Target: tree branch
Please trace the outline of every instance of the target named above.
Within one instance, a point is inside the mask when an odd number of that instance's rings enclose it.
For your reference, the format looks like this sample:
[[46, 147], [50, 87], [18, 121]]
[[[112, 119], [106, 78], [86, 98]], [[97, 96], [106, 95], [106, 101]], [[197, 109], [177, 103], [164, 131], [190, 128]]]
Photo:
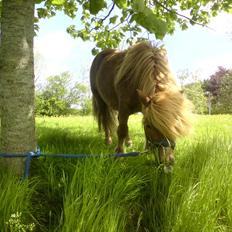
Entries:
[[[125, 22], [120, 22], [114, 26], [113, 27], [108, 30], [111, 31], [112, 31], [119, 26]], [[128, 20], [131, 16], [132, 15], [128, 15], [126, 19], [125, 20], [129, 25]]]
[[[103, 18], [97, 18], [97, 20], [98, 20], [102, 23], [109, 17], [113, 10], [115, 6], [115, 3], [113, 3], [113, 4], [107, 15]], [[94, 28], [91, 28], [89, 32], [92, 32], [93, 30], [97, 30], [97, 27], [92, 27]]]
[[115, 6], [115, 3], [113, 3], [113, 4], [107, 15], [102, 19], [99, 19], [103, 22], [104, 21], [109, 17], [113, 10]]
[[182, 14], [181, 14], [174, 10], [168, 8], [161, 3], [155, 0], [153, 0], [153, 3], [158, 5], [162, 7], [164, 9], [169, 12], [174, 13], [179, 16], [186, 19], [191, 23], [191, 22], [197, 25], [199, 25], [203, 27], [207, 27], [208, 29], [213, 30], [213, 28], [210, 28], [210, 27], [206, 25], [193, 20], [193, 19], [190, 18]]

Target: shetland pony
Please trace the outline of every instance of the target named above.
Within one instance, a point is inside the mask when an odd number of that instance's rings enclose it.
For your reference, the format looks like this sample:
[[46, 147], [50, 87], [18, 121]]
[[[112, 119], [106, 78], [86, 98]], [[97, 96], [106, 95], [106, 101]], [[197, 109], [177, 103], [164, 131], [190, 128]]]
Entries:
[[90, 71], [90, 82], [93, 95], [92, 99], [93, 107], [93, 111], [98, 123], [99, 130], [103, 129], [105, 133], [105, 141], [108, 145], [112, 143], [111, 135], [116, 124], [116, 120], [115, 113], [118, 112], [118, 125], [117, 129], [118, 143], [116, 149], [117, 154], [123, 152], [124, 143], [131, 145], [131, 141], [128, 131], [128, 119], [130, 115], [139, 112], [143, 112], [143, 122], [146, 139], [146, 147], [158, 147], [160, 160], [171, 164], [174, 160], [173, 152], [176, 139], [187, 134], [191, 127], [190, 119], [192, 105], [186, 98], [177, 86], [174, 78], [169, 69], [165, 51], [162, 47], [154, 46], [149, 41], [144, 41], [136, 44], [123, 51], [119, 51], [114, 49], [107, 49], [99, 53], [93, 61]]

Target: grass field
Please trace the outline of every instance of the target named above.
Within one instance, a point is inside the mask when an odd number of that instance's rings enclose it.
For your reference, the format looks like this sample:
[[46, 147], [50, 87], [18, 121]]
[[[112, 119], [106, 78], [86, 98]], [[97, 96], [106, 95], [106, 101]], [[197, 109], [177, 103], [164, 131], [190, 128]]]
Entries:
[[[83, 159], [41, 158], [32, 161], [31, 174], [29, 180], [23, 182], [11, 177], [9, 173], [0, 172], [0, 231], [20, 232], [29, 231], [91, 232], [195, 232], [232, 231], [232, 115], [218, 115], [216, 116], [197, 116], [194, 123], [195, 130], [191, 136], [178, 141], [175, 153], [176, 161], [172, 174], [165, 174], [162, 167], [156, 165], [152, 154], [118, 159], [104, 157]], [[90, 115], [89, 117], [43, 118], [36, 118], [38, 143], [43, 153], [52, 154], [56, 153], [75, 154], [112, 154], [116, 143], [111, 146], [105, 146], [103, 136], [98, 134], [96, 124]], [[132, 148], [128, 148], [127, 151], [143, 151], [144, 143], [144, 137], [140, 115], [131, 117], [129, 127], [134, 144]]]

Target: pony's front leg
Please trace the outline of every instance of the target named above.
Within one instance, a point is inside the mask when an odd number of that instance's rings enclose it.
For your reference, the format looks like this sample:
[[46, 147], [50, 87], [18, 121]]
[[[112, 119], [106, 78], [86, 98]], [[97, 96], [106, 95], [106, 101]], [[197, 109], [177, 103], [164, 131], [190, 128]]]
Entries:
[[124, 151], [124, 142], [126, 138], [129, 138], [128, 133], [128, 124], [127, 126], [128, 118], [130, 116], [120, 116], [119, 114], [119, 125], [117, 130], [118, 140], [118, 144], [115, 150], [118, 153], [123, 153]]
[[133, 143], [132, 142], [131, 138], [129, 136], [129, 131], [128, 134], [125, 140], [125, 143], [127, 147], [131, 147]]

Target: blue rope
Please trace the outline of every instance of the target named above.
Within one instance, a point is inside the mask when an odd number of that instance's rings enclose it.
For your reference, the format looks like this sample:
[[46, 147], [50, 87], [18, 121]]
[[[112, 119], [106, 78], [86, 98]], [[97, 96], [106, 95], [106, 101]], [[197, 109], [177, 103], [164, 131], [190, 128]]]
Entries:
[[38, 147], [36, 152], [30, 152], [22, 154], [14, 154], [0, 153], [0, 157], [7, 158], [26, 158], [25, 162], [24, 179], [26, 179], [29, 177], [30, 171], [31, 160], [34, 158], [44, 157], [59, 158], [80, 158], [78, 159], [86, 158], [90, 158], [109, 157], [119, 157], [117, 158], [124, 157], [135, 157], [140, 155], [140, 152], [139, 152], [119, 153], [115, 154], [99, 155], [101, 154], [45, 154], [41, 153], [40, 149]]

